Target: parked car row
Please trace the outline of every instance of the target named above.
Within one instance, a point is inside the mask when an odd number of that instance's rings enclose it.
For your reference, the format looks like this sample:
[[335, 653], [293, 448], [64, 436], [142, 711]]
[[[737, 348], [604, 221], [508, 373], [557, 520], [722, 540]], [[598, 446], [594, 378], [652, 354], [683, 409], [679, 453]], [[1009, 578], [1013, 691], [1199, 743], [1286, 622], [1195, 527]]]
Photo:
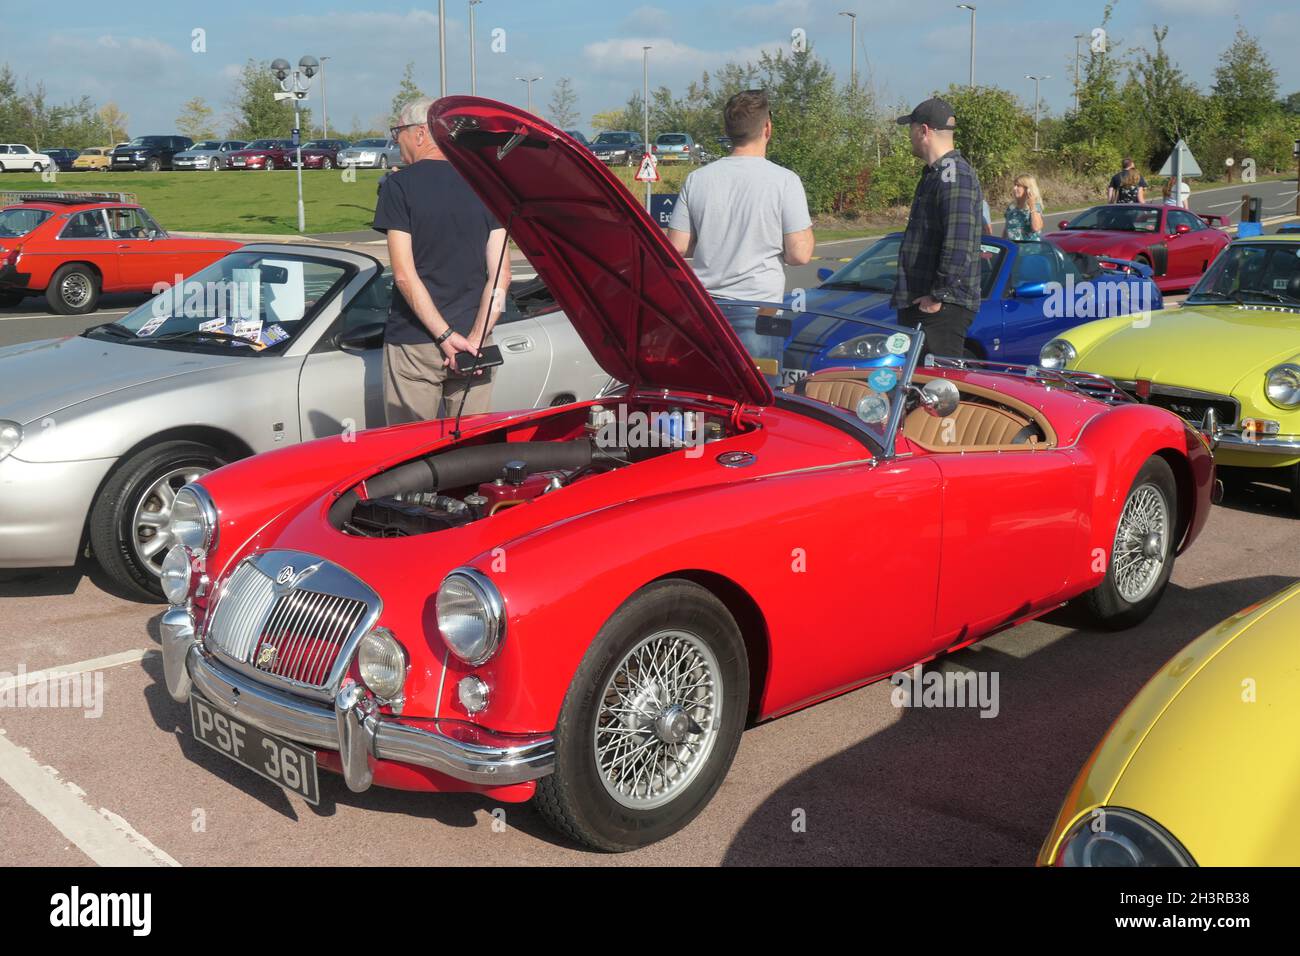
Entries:
[[[142, 136], [114, 146], [90, 147], [82, 150], [56, 149], [37, 152], [22, 144], [0, 144], [0, 172], [15, 171], [39, 172], [56, 168], [61, 171], [118, 171], [201, 170], [212, 171], [242, 169], [270, 170], [296, 168], [298, 148], [288, 139], [263, 139], [254, 141], [209, 139], [196, 142], [184, 136]], [[395, 143], [386, 139], [363, 139], [355, 145], [344, 139], [317, 139], [302, 144], [302, 166], [308, 169], [331, 169], [339, 165], [353, 165], [381, 168], [400, 165], [400, 152]], [[347, 153], [347, 159], [340, 163], [339, 153]]]

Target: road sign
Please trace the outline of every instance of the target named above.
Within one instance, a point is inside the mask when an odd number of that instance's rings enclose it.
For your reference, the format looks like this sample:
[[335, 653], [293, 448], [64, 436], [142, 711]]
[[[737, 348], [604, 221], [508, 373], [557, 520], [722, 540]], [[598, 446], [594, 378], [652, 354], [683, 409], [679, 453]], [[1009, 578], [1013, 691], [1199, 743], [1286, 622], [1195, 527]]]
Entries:
[[640, 166], [635, 176], [636, 181], [643, 182], [658, 182], [660, 179], [657, 169], [656, 163], [652, 154], [647, 152], [644, 155]]
[[292, 144], [296, 149], [300, 144], [300, 129], [295, 127], [292, 131]]
[[651, 213], [652, 218], [663, 228], [667, 228], [670, 216], [679, 194], [665, 194], [661, 193], [652, 196]]
[[[1202, 177], [1203, 173], [1196, 160], [1184, 140], [1180, 139], [1159, 172], [1160, 176], [1180, 176], [1184, 178]], [[1177, 157], [1177, 165], [1174, 164]]]

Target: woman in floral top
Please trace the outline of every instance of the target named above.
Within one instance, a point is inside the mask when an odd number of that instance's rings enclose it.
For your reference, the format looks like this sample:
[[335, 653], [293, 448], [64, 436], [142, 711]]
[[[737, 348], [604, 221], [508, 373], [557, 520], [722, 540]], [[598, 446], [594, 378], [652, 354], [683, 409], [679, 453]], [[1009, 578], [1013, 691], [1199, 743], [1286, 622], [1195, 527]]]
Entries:
[[1022, 174], [1013, 181], [1013, 201], [1006, 209], [1003, 237], [1015, 241], [1039, 240], [1044, 225], [1042, 199], [1036, 179], [1031, 175]]

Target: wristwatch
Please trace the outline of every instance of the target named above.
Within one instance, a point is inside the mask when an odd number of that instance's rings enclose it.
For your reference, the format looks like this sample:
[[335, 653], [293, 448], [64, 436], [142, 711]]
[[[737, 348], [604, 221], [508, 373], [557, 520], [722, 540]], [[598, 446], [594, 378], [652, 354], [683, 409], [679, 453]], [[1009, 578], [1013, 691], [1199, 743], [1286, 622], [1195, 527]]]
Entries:
[[434, 344], [439, 346], [454, 333], [454, 328], [449, 325], [447, 329], [442, 334], [435, 337], [434, 340]]

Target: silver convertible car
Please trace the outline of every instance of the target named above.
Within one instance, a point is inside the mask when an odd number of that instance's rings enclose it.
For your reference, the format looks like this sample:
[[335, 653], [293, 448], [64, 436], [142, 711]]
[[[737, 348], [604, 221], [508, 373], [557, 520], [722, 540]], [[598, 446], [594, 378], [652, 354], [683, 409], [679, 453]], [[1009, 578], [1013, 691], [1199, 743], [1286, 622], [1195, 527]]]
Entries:
[[[87, 548], [114, 581], [139, 598], [159, 598], [158, 574], [171, 541], [169, 508], [180, 486], [225, 463], [280, 446], [385, 425], [382, 403], [382, 335], [392, 291], [392, 276], [379, 261], [363, 253], [312, 246], [271, 244], [244, 246], [114, 322], [93, 327], [79, 335], [0, 348], [0, 567], [72, 566]], [[532, 408], [594, 398], [612, 384], [540, 282], [516, 282], [493, 336], [506, 362], [494, 372], [493, 405], [496, 410]]]

